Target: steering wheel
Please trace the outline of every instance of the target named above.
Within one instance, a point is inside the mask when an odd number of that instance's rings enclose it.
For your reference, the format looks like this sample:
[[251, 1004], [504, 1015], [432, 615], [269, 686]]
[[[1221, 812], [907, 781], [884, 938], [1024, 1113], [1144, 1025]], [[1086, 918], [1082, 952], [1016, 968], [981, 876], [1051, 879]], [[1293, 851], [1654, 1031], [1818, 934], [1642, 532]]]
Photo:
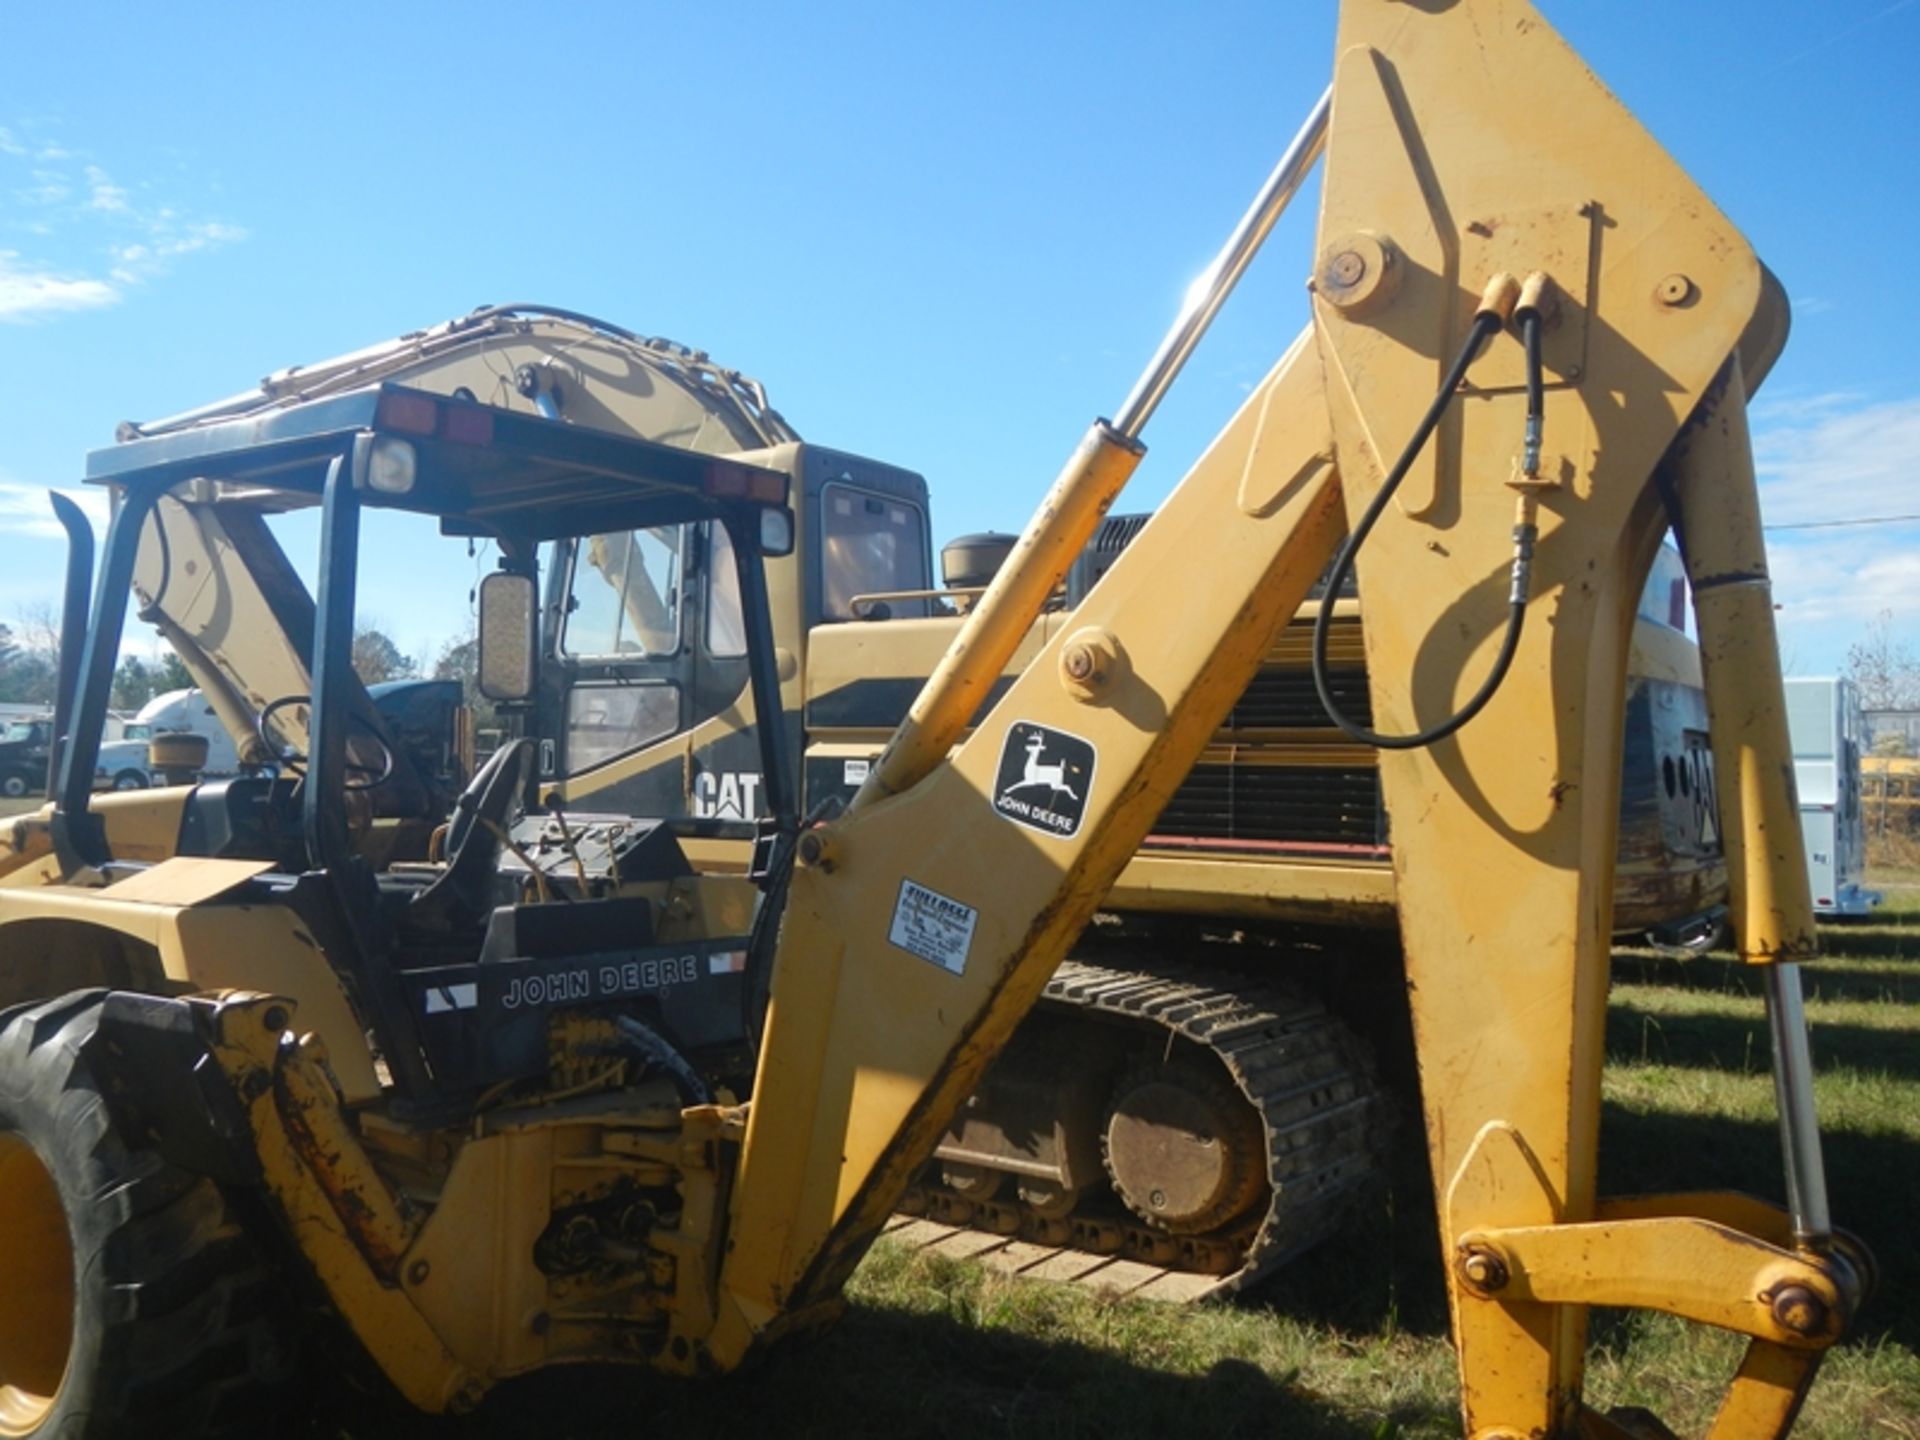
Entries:
[[[363, 715], [349, 712], [349, 723], [358, 725], [379, 750], [381, 763], [377, 766], [361, 765], [349, 759], [345, 762], [346, 777], [342, 787], [349, 791], [369, 790], [387, 782], [394, 774], [396, 762], [392, 749]], [[263, 744], [281, 766], [297, 777], [304, 778], [307, 772], [308, 756], [274, 740], [270, 733], [272, 717], [282, 709], [295, 705], [311, 705], [311, 696], [304, 694], [294, 694], [276, 698], [260, 709], [254, 728]]]
[[499, 838], [520, 802], [537, 753], [536, 741], [525, 737], [508, 742], [477, 772], [456, 803], [446, 841], [447, 867], [409, 903], [409, 913], [416, 923], [447, 928], [484, 922], [491, 911], [494, 870], [500, 846]]

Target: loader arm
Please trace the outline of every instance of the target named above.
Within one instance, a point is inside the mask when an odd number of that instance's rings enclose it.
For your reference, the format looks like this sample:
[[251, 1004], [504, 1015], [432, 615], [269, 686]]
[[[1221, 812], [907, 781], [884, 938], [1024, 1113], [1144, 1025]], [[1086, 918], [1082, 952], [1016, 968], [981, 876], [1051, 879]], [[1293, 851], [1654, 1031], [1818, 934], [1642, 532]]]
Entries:
[[[789, 891], [756, 1081], [709, 1316], [681, 1313], [675, 1353], [688, 1368], [736, 1365], [761, 1341], [828, 1305], [961, 1102], [1042, 987], [1437, 398], [1440, 417], [1358, 560], [1375, 724], [1400, 734], [1438, 725], [1480, 685], [1508, 628], [1518, 522], [1539, 532], [1510, 672], [1482, 713], [1445, 740], [1381, 754], [1410, 990], [1470, 1436], [1619, 1434], [1580, 1404], [1586, 1305], [1665, 1308], [1756, 1337], [1715, 1434], [1784, 1434], [1819, 1353], [1842, 1329], [1859, 1287], [1828, 1241], [1805, 1075], [1795, 1070], [1796, 961], [1812, 948], [1749, 447], [1741, 357], [1762, 371], [1785, 333], [1784, 302], [1744, 240], [1528, 6], [1503, 0], [1417, 5], [1350, 0], [1341, 9], [1310, 330], [1297, 339], [1111, 572], [964, 743], [951, 748], [993, 675], [1137, 460], [1138, 403], [1093, 428], [848, 813], [803, 835]], [[1774, 969], [1784, 1106], [1793, 1215], [1757, 1235], [1729, 1199], [1692, 1197], [1621, 1221], [1602, 1209], [1596, 1175], [1623, 686], [1632, 615], [1670, 506], [1692, 565], [1726, 815], [1743, 952]], [[1543, 319], [1544, 442], [1529, 454], [1527, 368], [1510, 320], [1517, 295]], [[1441, 383], [1454, 356], [1471, 363], [1457, 394]], [[1176, 612], [1165, 577], [1192, 574]], [[1492, 313], [1490, 340], [1471, 341], [1478, 312]]]

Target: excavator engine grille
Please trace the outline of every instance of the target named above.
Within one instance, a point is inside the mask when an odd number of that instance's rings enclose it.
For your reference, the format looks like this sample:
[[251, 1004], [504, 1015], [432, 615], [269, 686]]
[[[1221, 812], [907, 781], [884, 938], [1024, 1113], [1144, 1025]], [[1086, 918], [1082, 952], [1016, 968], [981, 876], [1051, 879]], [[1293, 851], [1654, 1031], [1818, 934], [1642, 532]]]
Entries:
[[1371, 767], [1265, 766], [1202, 763], [1195, 768], [1161, 814], [1146, 844], [1165, 837], [1201, 841], [1218, 840], [1318, 848], [1375, 850], [1386, 843], [1377, 772]]

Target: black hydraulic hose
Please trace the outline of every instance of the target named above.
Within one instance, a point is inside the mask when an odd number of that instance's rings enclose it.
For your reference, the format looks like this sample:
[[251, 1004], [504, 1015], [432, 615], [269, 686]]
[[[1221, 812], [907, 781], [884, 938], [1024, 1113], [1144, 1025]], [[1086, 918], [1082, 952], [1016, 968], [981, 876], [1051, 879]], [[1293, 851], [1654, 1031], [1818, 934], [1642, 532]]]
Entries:
[[[1499, 313], [1484, 309], [1477, 314], [1467, 336], [1422, 419], [1358, 524], [1353, 527], [1330, 570], [1313, 632], [1312, 675], [1321, 704], [1331, 720], [1350, 738], [1379, 749], [1400, 750], [1424, 747], [1452, 735], [1479, 713], [1499, 688], [1512, 664], [1524, 624], [1535, 526], [1517, 526], [1508, 625], [1492, 670], [1475, 695], [1455, 714], [1436, 725], [1405, 735], [1384, 735], [1357, 723], [1339, 709], [1328, 679], [1327, 647], [1334, 604], [1361, 547], [1441, 420], [1483, 343], [1503, 326]], [[1523, 318], [1522, 333], [1528, 348], [1528, 392], [1530, 449], [1537, 450], [1540, 393], [1538, 312], [1530, 309]]]
[[1526, 420], [1523, 474], [1529, 480], [1537, 476], [1541, 459], [1544, 389], [1540, 309], [1528, 304], [1516, 312], [1514, 319], [1521, 336], [1525, 356]]
[[664, 1071], [686, 1105], [709, 1104], [713, 1102], [712, 1092], [705, 1082], [686, 1060], [664, 1038], [635, 1018], [625, 1015], [615, 1016], [614, 1023], [627, 1047]]

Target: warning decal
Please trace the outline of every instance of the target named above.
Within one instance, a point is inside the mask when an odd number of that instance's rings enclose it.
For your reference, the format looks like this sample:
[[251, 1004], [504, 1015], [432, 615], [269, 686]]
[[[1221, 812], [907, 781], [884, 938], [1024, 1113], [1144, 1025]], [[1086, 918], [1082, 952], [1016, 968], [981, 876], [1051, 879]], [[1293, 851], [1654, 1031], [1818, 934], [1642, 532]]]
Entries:
[[957, 975], [963, 973], [979, 911], [909, 880], [903, 878], [888, 937], [892, 944]]
[[1094, 779], [1096, 753], [1092, 744], [1082, 738], [1030, 722], [1018, 721], [1011, 725], [1004, 740], [993, 791], [993, 806], [1004, 818], [1057, 838], [1070, 838], [1079, 831]]

